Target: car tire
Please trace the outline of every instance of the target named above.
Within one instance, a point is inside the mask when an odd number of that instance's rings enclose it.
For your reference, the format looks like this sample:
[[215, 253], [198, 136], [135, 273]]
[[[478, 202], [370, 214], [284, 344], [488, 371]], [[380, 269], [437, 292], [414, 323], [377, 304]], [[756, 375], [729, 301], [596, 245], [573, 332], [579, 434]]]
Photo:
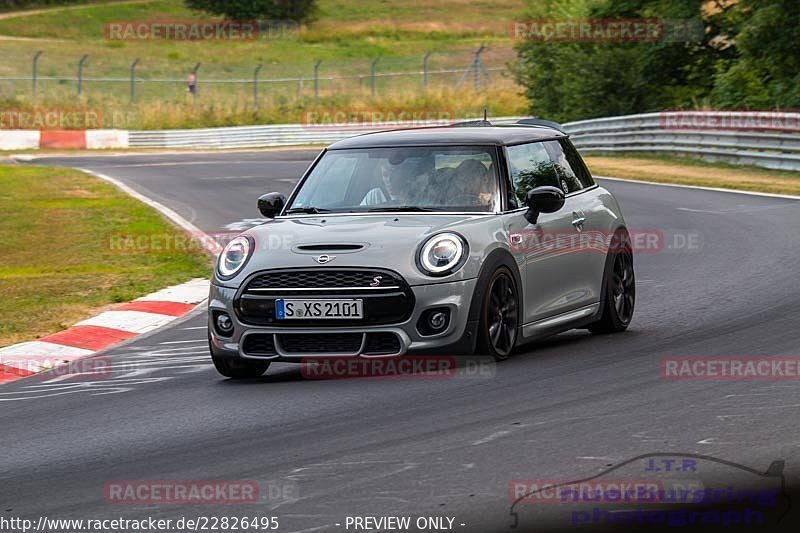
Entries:
[[226, 377], [234, 379], [239, 379], [256, 378], [262, 376], [266, 371], [270, 365], [270, 361], [246, 360], [233, 357], [223, 357], [214, 355], [213, 347], [209, 336], [209, 347], [213, 364], [218, 373]]
[[518, 292], [514, 278], [508, 267], [503, 266], [495, 270], [488, 281], [482, 297], [478, 337], [478, 354], [491, 354], [498, 361], [508, 359], [517, 341], [519, 318]]
[[618, 232], [614, 237], [609, 253], [603, 281], [603, 296], [601, 300], [601, 313], [599, 319], [587, 327], [593, 334], [605, 334], [621, 332], [626, 330], [631, 321], [635, 305], [635, 279], [632, 250], [629, 237], [627, 232]]

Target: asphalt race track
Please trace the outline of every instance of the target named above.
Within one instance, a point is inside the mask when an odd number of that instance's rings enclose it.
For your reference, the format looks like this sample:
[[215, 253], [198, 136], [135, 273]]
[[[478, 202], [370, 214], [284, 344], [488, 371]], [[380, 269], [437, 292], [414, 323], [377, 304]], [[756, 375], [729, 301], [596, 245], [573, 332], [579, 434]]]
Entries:
[[[456, 531], [512, 531], [510, 484], [513, 480], [583, 479], [642, 454], [701, 454], [764, 472], [775, 461], [785, 461], [784, 478], [788, 487], [800, 486], [800, 384], [796, 381], [674, 381], [661, 378], [658, 361], [665, 356], [800, 356], [800, 239], [800, 204], [796, 200], [615, 181], [601, 182], [616, 194], [633, 231], [661, 231], [664, 248], [636, 255], [637, 305], [633, 324], [624, 335], [594, 336], [583, 330], [566, 333], [534, 345], [486, 372], [443, 379], [355, 379], [305, 380], [293, 365], [274, 364], [263, 379], [239, 382], [222, 379], [209, 364], [203, 309], [167, 328], [107, 352], [115, 367], [110, 377], [38, 375], [0, 388], [0, 515], [65, 518], [219, 516], [278, 516], [281, 532], [345, 531], [346, 516], [450, 516]], [[257, 152], [38, 159], [36, 163], [85, 168], [111, 176], [169, 207], [207, 232], [241, 229], [258, 222], [257, 195], [274, 190], [287, 193], [315, 154], [307, 151], [263, 151]], [[103, 486], [114, 480], [211, 480], [257, 480], [262, 491], [262, 504], [202, 506], [108, 504]], [[519, 530], [535, 530], [542, 506], [517, 506]]]

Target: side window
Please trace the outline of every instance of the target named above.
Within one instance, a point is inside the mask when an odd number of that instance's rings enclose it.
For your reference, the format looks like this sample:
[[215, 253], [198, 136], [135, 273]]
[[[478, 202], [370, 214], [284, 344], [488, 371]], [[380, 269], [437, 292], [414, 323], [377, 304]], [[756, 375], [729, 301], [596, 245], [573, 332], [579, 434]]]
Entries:
[[567, 139], [561, 140], [561, 142], [566, 158], [574, 172], [584, 188], [588, 188], [595, 185], [594, 181], [587, 167], [572, 143]]
[[583, 189], [583, 185], [577, 175], [567, 158], [566, 154], [559, 141], [547, 141], [542, 144], [544, 144], [551, 159], [554, 165], [559, 178], [559, 182], [558, 186], [563, 190], [565, 194], [572, 193]]
[[549, 186], [562, 187], [554, 165], [543, 142], [534, 142], [520, 145], [508, 146], [506, 149], [514, 195], [519, 205], [523, 205], [528, 191], [539, 186]]

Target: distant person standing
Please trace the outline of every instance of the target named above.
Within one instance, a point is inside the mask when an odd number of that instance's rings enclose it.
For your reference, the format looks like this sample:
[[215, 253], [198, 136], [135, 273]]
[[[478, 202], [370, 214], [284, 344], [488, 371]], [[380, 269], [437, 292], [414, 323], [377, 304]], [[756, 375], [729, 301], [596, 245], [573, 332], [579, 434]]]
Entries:
[[188, 76], [187, 85], [188, 91], [193, 95], [197, 94], [196, 93], [196, 73], [195, 71], [191, 71]]

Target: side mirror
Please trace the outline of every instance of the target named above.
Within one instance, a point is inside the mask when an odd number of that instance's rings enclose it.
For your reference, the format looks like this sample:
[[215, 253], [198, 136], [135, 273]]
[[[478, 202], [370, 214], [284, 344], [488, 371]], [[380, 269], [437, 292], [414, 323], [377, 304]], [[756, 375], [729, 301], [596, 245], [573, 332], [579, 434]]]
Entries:
[[267, 218], [274, 218], [283, 208], [285, 206], [286, 200], [285, 196], [276, 192], [261, 195], [258, 199], [258, 208], [262, 215]]
[[536, 224], [540, 213], [550, 213], [555, 212], [561, 209], [565, 202], [565, 194], [561, 188], [550, 186], [541, 186], [531, 189], [526, 196], [526, 203], [528, 210], [525, 214], [528, 221], [533, 224]]

